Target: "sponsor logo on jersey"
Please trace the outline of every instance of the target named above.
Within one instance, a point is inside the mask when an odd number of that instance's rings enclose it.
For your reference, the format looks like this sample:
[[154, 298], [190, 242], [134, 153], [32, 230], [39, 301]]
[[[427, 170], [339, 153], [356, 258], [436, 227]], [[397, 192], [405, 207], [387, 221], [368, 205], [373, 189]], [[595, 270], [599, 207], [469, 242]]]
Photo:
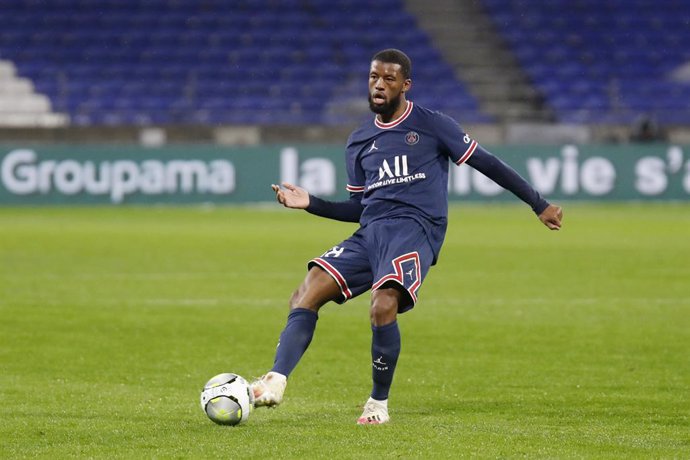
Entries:
[[387, 159], [384, 159], [380, 168], [379, 166], [379, 181], [385, 177], [391, 178], [395, 177], [408, 176], [408, 170], [407, 155], [402, 155], [398, 156], [395, 156], [392, 162], [394, 169], [393, 171]]
[[379, 180], [371, 184], [367, 187], [367, 190], [371, 190], [385, 186], [404, 183], [408, 183], [417, 180], [426, 178], [426, 174], [424, 173], [409, 174], [408, 165], [408, 159], [407, 155], [397, 155], [392, 160], [386, 159], [383, 160], [379, 169]]

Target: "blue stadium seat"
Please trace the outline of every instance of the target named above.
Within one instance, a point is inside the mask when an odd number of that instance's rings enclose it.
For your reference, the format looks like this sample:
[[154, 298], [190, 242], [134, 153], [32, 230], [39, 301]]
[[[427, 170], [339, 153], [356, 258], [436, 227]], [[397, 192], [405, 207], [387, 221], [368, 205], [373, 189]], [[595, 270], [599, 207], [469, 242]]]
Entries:
[[679, 0], [661, 2], [650, 0], [556, 0], [540, 3], [539, 8], [534, 8], [530, 0], [482, 0], [483, 6], [527, 73], [561, 121], [588, 123], [628, 123], [641, 113], [655, 114], [660, 121], [690, 123], [690, 112], [687, 99], [689, 85], [673, 81], [668, 77], [672, 70], [690, 60], [690, 34], [687, 29], [690, 22], [690, 3]]
[[[107, 124], [188, 123], [342, 123], [355, 121], [356, 115], [335, 117], [327, 111], [331, 101], [365, 98], [364, 80], [371, 55], [383, 46], [395, 46], [409, 51], [421, 81], [435, 82], [434, 76], [449, 69], [424, 32], [417, 27], [415, 19], [403, 9], [402, 0], [380, 0], [374, 3], [361, 0], [206, 0], [198, 3], [173, 0], [56, 0], [38, 3], [34, 0], [18, 0], [3, 6], [3, 26], [0, 32], [0, 58], [13, 60], [20, 74], [33, 79], [37, 88], [51, 99], [56, 109], [68, 112], [77, 125]], [[425, 100], [463, 113], [463, 120], [487, 119], [479, 112], [477, 102], [458, 81], [444, 86], [430, 85], [424, 88]], [[363, 85], [355, 87], [346, 83], [361, 78]]]

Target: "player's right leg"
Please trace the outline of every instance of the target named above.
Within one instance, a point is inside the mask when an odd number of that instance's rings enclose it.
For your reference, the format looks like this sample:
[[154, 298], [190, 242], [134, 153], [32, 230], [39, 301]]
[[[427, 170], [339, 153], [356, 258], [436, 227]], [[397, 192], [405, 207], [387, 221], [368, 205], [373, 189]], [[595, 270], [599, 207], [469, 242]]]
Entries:
[[320, 307], [332, 300], [338, 303], [342, 303], [367, 291], [371, 287], [372, 279], [368, 250], [364, 244], [363, 232], [359, 231], [346, 240], [308, 263], [309, 270], [305, 279], [290, 300], [290, 311], [287, 324], [280, 337], [273, 368], [262, 378], [252, 384], [256, 400], [255, 406], [275, 406], [281, 402], [288, 376], [296, 366], [312, 339]]
[[287, 382], [287, 378], [299, 361], [311, 342], [318, 317], [318, 310], [328, 301], [337, 299], [341, 293], [340, 288], [333, 278], [322, 269], [318, 267], [312, 267], [303, 282], [295, 292], [290, 300], [290, 311], [286, 325], [280, 337], [272, 370], [251, 384], [255, 399], [255, 407], [263, 406], [272, 407], [279, 405], [282, 401]]

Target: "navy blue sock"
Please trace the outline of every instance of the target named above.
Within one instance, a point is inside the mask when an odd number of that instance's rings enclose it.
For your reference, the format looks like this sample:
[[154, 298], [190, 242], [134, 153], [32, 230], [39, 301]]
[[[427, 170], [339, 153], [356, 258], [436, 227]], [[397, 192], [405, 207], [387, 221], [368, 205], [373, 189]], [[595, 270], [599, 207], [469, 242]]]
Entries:
[[272, 371], [288, 376], [293, 371], [312, 340], [318, 317], [317, 313], [311, 310], [302, 308], [295, 308], [289, 313], [286, 325], [280, 336], [279, 342]]
[[394, 322], [380, 327], [372, 326], [372, 367], [373, 389], [371, 395], [372, 398], [378, 400], [387, 400], [398, 358], [401, 350], [401, 342], [400, 331], [396, 320]]

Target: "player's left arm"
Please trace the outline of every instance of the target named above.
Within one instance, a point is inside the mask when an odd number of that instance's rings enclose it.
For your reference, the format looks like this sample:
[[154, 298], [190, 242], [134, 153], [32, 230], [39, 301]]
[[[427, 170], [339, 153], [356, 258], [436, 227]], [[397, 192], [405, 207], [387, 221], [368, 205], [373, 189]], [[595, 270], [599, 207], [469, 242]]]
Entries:
[[563, 213], [561, 207], [551, 204], [535, 189], [511, 167], [482, 147], [477, 145], [466, 163], [492, 180], [502, 187], [510, 191], [526, 203], [530, 205], [541, 221], [551, 230], [560, 230]]
[[518, 197], [525, 202], [530, 205], [541, 221], [550, 229], [557, 230], [561, 228], [562, 209], [548, 202], [524, 179], [512, 168], [498, 158], [487, 151], [461, 129], [455, 120], [441, 113], [437, 112], [431, 115], [430, 124], [435, 131], [443, 150], [447, 153], [450, 159], [458, 165], [466, 163]]

